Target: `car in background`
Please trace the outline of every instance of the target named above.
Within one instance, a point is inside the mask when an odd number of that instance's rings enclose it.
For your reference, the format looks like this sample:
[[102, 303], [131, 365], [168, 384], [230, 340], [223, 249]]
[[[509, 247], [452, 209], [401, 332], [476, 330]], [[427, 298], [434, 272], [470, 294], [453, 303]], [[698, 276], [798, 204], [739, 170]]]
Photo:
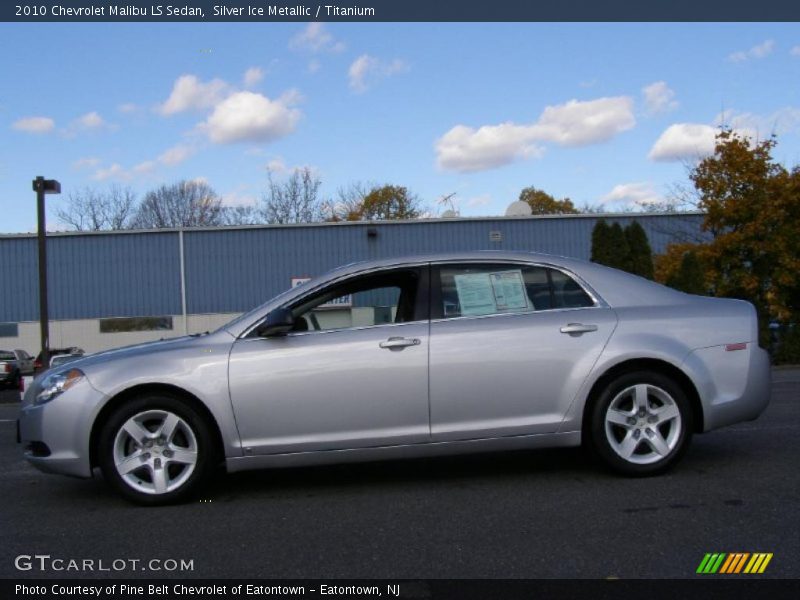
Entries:
[[150, 505], [181, 501], [197, 493], [221, 463], [231, 472], [249, 469], [528, 448], [584, 446], [609, 468], [628, 476], [656, 475], [674, 466], [685, 452], [693, 435], [759, 417], [770, 399], [770, 358], [759, 345], [757, 313], [749, 302], [689, 295], [622, 271], [579, 260], [533, 253], [485, 251], [378, 260], [345, 266], [289, 290], [211, 333], [159, 341], [95, 354], [40, 375], [25, 392], [18, 425], [26, 459], [43, 471], [89, 478], [97, 466], [108, 483], [129, 500]]
[[32, 375], [34, 372], [34, 358], [28, 354], [25, 350], [20, 349], [16, 349], [12, 351], [15, 355], [16, 359], [21, 375]]
[[20, 369], [17, 360], [16, 355], [13, 351], [5, 350], [0, 350], [0, 386], [7, 387], [15, 389], [19, 389], [21, 377]]
[[[53, 348], [49, 349], [49, 356], [51, 361], [54, 356], [65, 354], [78, 354], [83, 355], [84, 353], [83, 349], [76, 347], [70, 347], [66, 348]], [[39, 352], [34, 361], [34, 372], [38, 374], [40, 372], [44, 370], [42, 362], [42, 352]]]
[[51, 369], [62, 365], [79, 359], [84, 358], [85, 355], [81, 353], [74, 353], [70, 354], [58, 354], [50, 358], [50, 367]]

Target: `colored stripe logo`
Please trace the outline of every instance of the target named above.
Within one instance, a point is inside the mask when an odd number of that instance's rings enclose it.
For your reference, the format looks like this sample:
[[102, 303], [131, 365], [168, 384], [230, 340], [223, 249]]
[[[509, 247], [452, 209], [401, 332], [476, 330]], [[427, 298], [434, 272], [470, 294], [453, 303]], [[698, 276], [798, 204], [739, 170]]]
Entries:
[[773, 556], [773, 553], [706, 553], [696, 571], [697, 574], [760, 574], [764, 573]]

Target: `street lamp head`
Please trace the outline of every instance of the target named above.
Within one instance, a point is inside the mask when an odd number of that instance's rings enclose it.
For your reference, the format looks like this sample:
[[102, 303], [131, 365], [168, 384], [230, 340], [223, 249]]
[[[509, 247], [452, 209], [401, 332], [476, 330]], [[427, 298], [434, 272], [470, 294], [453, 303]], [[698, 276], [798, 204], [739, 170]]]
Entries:
[[42, 192], [45, 194], [61, 194], [61, 185], [59, 181], [55, 180], [46, 180], [41, 175], [32, 181], [33, 191]]

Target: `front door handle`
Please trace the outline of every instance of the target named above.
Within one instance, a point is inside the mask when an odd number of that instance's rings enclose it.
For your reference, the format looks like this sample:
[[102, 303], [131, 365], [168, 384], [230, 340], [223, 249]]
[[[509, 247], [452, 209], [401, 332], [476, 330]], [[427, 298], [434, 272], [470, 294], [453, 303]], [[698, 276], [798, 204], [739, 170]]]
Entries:
[[560, 332], [565, 334], [576, 335], [580, 335], [584, 333], [593, 332], [598, 330], [598, 326], [594, 324], [570, 323], [560, 328]]
[[387, 340], [379, 343], [379, 347], [385, 349], [401, 349], [410, 346], [418, 345], [421, 343], [419, 339], [415, 338], [391, 337]]

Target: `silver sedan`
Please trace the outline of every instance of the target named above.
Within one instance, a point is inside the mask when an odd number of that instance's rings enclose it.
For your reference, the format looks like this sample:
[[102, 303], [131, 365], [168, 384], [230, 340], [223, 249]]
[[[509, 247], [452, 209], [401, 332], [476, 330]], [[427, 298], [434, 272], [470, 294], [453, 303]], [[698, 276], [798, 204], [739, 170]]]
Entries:
[[177, 502], [196, 494], [214, 470], [223, 464], [229, 472], [247, 469], [527, 448], [586, 445], [606, 466], [626, 475], [651, 475], [672, 467], [684, 453], [692, 435], [757, 417], [769, 403], [769, 356], [758, 344], [757, 314], [748, 302], [688, 295], [623, 272], [578, 260], [530, 253], [476, 252], [368, 262], [346, 266], [293, 288], [212, 333], [151, 343], [95, 354], [41, 374], [26, 392], [18, 426], [27, 460], [44, 471], [89, 478], [98, 467], [107, 481], [128, 499], [146, 504]]

